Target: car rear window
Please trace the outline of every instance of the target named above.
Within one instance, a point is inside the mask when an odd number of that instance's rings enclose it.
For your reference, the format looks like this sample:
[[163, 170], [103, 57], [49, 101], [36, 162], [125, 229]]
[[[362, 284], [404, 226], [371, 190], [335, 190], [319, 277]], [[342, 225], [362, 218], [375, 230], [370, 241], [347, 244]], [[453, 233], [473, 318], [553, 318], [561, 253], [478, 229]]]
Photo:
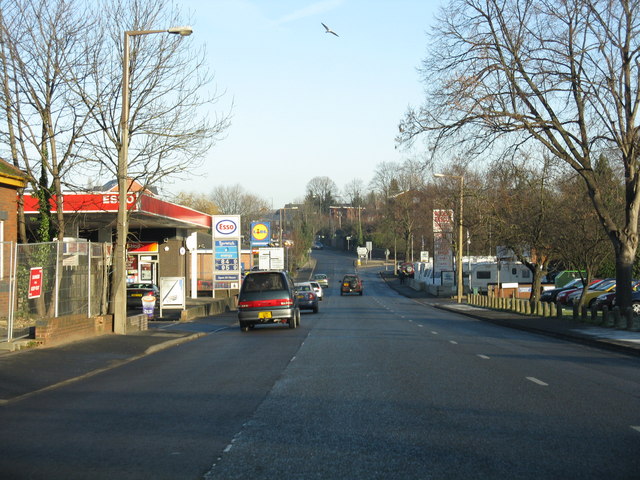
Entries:
[[261, 273], [259, 274], [251, 274], [246, 277], [243, 283], [243, 290], [246, 292], [254, 292], [271, 291], [286, 290], [287, 288], [284, 282], [282, 275], [278, 273]]

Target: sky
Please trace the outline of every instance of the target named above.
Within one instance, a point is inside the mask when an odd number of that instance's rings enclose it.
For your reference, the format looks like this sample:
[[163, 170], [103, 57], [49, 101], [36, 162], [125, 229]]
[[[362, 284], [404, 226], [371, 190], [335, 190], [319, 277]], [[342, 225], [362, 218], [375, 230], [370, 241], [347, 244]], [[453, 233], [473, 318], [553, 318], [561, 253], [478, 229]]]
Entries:
[[[231, 113], [231, 125], [224, 137], [209, 152], [200, 169], [187, 181], [176, 181], [169, 187], [171, 192], [210, 193], [216, 186], [240, 184], [245, 190], [269, 202], [275, 209], [304, 198], [307, 183], [314, 177], [327, 176], [335, 182], [340, 191], [352, 180], [361, 179], [367, 186], [380, 162], [399, 162], [417, 154], [395, 146], [395, 139], [400, 121], [409, 106], [418, 106], [424, 97], [418, 69], [426, 54], [428, 30], [441, 3], [437, 0], [183, 0], [179, 3], [192, 20], [194, 46], [205, 44], [209, 69], [215, 76], [215, 86], [222, 96], [210, 115]], [[326, 33], [321, 23], [325, 23], [340, 36]]]

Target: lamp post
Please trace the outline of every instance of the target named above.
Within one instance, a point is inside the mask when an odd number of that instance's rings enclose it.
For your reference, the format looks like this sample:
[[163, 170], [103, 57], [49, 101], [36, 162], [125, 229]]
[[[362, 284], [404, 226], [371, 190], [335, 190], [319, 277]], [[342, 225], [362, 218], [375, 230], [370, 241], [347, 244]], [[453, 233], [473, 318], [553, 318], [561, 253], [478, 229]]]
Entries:
[[124, 31], [123, 62], [122, 89], [122, 105], [120, 125], [121, 143], [119, 151], [116, 176], [118, 184], [118, 206], [116, 230], [117, 234], [114, 256], [113, 283], [114, 293], [113, 297], [114, 301], [113, 309], [114, 315], [114, 333], [119, 334], [126, 334], [126, 247], [129, 225], [127, 207], [127, 193], [129, 185], [127, 183], [128, 152], [129, 136], [129, 97], [130, 89], [129, 82], [130, 70], [129, 65], [130, 57], [129, 37], [160, 33], [178, 34], [185, 37], [192, 33], [191, 27], [173, 27], [165, 30]]
[[459, 212], [457, 220], [458, 226], [458, 237], [456, 253], [456, 263], [457, 285], [457, 303], [461, 303], [463, 294], [463, 283], [462, 260], [463, 230], [463, 225], [462, 221], [463, 213], [463, 202], [464, 180], [464, 176], [460, 175], [451, 175], [438, 173], [434, 173], [434, 177], [444, 178], [443, 177], [455, 178], [460, 181], [459, 202]]

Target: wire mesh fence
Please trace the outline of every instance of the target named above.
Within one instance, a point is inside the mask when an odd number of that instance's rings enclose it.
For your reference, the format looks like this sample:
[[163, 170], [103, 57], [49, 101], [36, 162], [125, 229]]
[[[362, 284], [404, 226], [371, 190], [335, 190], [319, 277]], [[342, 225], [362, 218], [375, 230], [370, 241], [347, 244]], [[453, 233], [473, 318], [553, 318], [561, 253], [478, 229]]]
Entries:
[[77, 241], [57, 242], [14, 245], [11, 241], [1, 245], [0, 252], [2, 256], [0, 278], [0, 338], [8, 340], [28, 336], [38, 319], [72, 315], [84, 315], [88, 317], [106, 313], [108, 304], [108, 273], [110, 261], [111, 246], [107, 244]]

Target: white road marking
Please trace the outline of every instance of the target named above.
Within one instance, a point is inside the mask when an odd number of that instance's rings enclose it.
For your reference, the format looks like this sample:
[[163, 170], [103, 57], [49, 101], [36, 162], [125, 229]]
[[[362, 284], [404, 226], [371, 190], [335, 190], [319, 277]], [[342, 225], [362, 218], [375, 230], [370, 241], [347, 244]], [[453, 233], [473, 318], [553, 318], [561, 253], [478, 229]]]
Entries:
[[477, 356], [482, 359], [488, 360], [489, 358], [490, 360], [490, 357], [482, 354], [478, 354]]
[[450, 339], [450, 343], [456, 345], [458, 344], [458, 342], [451, 340]]
[[640, 426], [631, 426], [631, 428], [639, 432], [640, 432]]
[[233, 445], [232, 444], [228, 444], [223, 451], [224, 453], [228, 453], [232, 448]]
[[430, 332], [434, 335], [438, 335], [438, 332], [434, 331], [432, 331]]
[[526, 379], [541, 386], [548, 386], [548, 384], [534, 377], [526, 377]]

